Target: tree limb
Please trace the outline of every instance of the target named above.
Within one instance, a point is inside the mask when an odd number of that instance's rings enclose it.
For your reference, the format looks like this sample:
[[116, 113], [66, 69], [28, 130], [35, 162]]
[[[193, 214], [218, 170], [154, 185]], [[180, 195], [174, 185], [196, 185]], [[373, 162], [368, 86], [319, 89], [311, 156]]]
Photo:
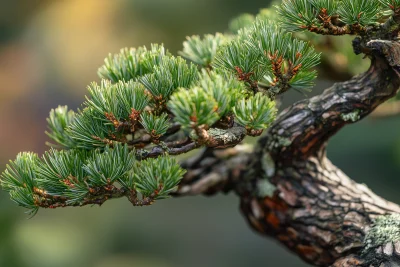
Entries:
[[321, 95], [295, 103], [281, 114], [265, 136], [261, 138], [253, 153], [240, 153], [234, 148], [230, 158], [225, 163], [212, 150], [207, 150], [198, 158], [183, 164], [188, 171], [176, 195], [212, 194], [218, 191], [226, 192], [232, 189], [241, 197], [241, 210], [249, 223], [255, 231], [277, 239], [307, 262], [317, 266], [399, 266], [400, 256], [400, 241], [387, 240], [383, 243], [366, 244], [366, 238], [375, 226], [373, 221], [380, 216], [400, 212], [400, 207], [379, 197], [364, 185], [354, 182], [327, 159], [325, 149], [328, 139], [344, 126], [362, 119], [373, 111], [376, 107], [395, 95], [400, 87], [399, 69], [400, 55], [400, 46], [397, 42], [377, 41], [370, 41], [364, 49], [370, 50], [371, 66], [368, 71], [346, 82], [336, 84], [324, 91]]
[[252, 147], [247, 145], [239, 145], [235, 147], [224, 149], [217, 149], [206, 148], [196, 157], [190, 159], [182, 163], [182, 167], [188, 170], [181, 182], [175, 196], [200, 195], [198, 194], [212, 195], [218, 192], [222, 192], [226, 193], [232, 190], [240, 181], [242, 172], [246, 169], [246, 165], [250, 156], [252, 151]]
[[[377, 196], [364, 185], [352, 181], [326, 158], [325, 148], [327, 140], [344, 126], [357, 121], [368, 115], [379, 105], [396, 94], [400, 85], [399, 71], [400, 53], [400, 46], [397, 42], [381, 41], [371, 41], [366, 45], [371, 52], [371, 68], [363, 74], [355, 77], [348, 82], [338, 83], [327, 89], [320, 95], [294, 104], [282, 113], [268, 132], [266, 136], [261, 139], [245, 175], [247, 182], [236, 190], [241, 198], [241, 209], [250, 224], [256, 231], [276, 238], [306, 261], [316, 266], [390, 266], [399, 260], [396, 256], [397, 250], [392, 249], [384, 258], [379, 252], [386, 246], [394, 246], [389, 241], [376, 250], [365, 252], [366, 245], [364, 240], [377, 216], [393, 213], [400, 213], [400, 207]], [[260, 188], [259, 181], [264, 179], [277, 189], [268, 196], [254, 195]]]

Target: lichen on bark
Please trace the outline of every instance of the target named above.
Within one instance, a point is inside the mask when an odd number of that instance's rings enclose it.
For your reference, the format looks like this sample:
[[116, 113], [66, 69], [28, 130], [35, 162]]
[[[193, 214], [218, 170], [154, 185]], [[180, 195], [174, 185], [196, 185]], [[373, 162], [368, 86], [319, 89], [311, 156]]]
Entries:
[[349, 121], [354, 122], [358, 121], [360, 119], [360, 115], [358, 114], [361, 112], [357, 109], [353, 112], [345, 114], [341, 114], [341, 118], [345, 121]]
[[364, 241], [365, 247], [363, 253], [366, 254], [371, 250], [389, 243], [395, 243], [400, 241], [400, 214], [393, 214], [387, 215], [377, 217], [372, 227], [367, 234]]

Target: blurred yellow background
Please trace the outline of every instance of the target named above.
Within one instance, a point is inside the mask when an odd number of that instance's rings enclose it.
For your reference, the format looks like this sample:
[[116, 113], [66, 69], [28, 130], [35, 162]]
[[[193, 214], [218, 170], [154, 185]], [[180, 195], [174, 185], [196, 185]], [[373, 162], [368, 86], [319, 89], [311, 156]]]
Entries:
[[[229, 19], [243, 12], [257, 13], [259, 9], [268, 5], [268, 1], [252, 0], [245, 1], [233, 0], [47, 0], [2, 0], [0, 7], [0, 169], [20, 151], [34, 151], [40, 154], [46, 149], [45, 120], [50, 109], [62, 104], [76, 109], [84, 100], [87, 85], [92, 81], [99, 80], [96, 73], [108, 53], [117, 53], [121, 47], [148, 45], [152, 43], [163, 43], [175, 55], [187, 35], [220, 32], [226, 31]], [[23, 210], [12, 203], [5, 192], [0, 191], [0, 266], [13, 267], [64, 267], [71, 266], [116, 267], [135, 266], [141, 267], [186, 266], [307, 266], [275, 242], [253, 233], [240, 215], [238, 208], [238, 200], [234, 195], [225, 196], [170, 199], [145, 208], [133, 208], [128, 201], [120, 200], [107, 202], [102, 208], [94, 207], [42, 210], [33, 218], [28, 220]], [[394, 201], [400, 202], [396, 189], [400, 186], [398, 157], [400, 149], [398, 134], [400, 126], [398, 117], [379, 121], [368, 120], [347, 128], [334, 138], [329, 147], [331, 159], [355, 179], [367, 183], [380, 194]], [[304, 96], [294, 93], [285, 98], [286, 103]], [[319, 80], [319, 87], [328, 86], [332, 81]]]

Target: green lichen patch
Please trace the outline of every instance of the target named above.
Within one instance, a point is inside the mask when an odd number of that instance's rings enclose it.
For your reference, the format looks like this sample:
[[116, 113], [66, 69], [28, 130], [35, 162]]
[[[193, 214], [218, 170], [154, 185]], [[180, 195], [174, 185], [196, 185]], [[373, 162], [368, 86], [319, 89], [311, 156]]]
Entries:
[[279, 145], [283, 146], [284, 147], [290, 146], [292, 142], [289, 138], [283, 137], [278, 136], [276, 139], [277, 139]]
[[359, 120], [360, 118], [360, 109], [359, 111], [358, 109], [350, 113], [345, 114], [341, 114], [341, 116], [342, 120], [347, 121], [355, 122]]
[[289, 146], [292, 144], [292, 140], [286, 137], [282, 137], [282, 136], [275, 135], [273, 138], [273, 141], [270, 143], [269, 148], [270, 149], [272, 150], [276, 148], [288, 147]]
[[259, 180], [257, 183], [257, 196], [261, 198], [270, 197], [272, 197], [277, 188], [271, 183], [269, 182], [267, 178], [266, 178]]
[[364, 254], [373, 249], [379, 246], [381, 246], [391, 242], [393, 243], [399, 241], [400, 241], [400, 214], [390, 214], [392, 215], [381, 216], [376, 219], [373, 226], [366, 236], [364, 242], [365, 246], [364, 250]]

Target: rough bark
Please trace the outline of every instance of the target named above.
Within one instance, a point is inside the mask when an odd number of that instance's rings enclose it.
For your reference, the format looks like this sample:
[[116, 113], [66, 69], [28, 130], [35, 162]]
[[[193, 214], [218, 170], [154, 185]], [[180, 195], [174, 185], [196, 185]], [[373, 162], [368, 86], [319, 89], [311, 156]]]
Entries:
[[[325, 147], [329, 138], [347, 124], [355, 122], [371, 113], [376, 107], [396, 94], [400, 85], [398, 69], [400, 46], [397, 42], [381, 41], [370, 41], [366, 48], [370, 49], [371, 67], [367, 72], [343, 83], [338, 83], [324, 91], [321, 95], [296, 103], [281, 114], [266, 136], [261, 138], [247, 174], [252, 188], [239, 190], [242, 211], [252, 227], [258, 231], [275, 237], [309, 263], [318, 266], [358, 266], [368, 265], [380, 266], [382, 258], [380, 254], [374, 255], [362, 253], [365, 247], [364, 239], [377, 216], [392, 213], [400, 213], [399, 206], [386, 201], [372, 193], [366, 186], [356, 183], [347, 177], [326, 158]], [[277, 188], [270, 196], [261, 198], [253, 194], [257, 189], [259, 179], [266, 179]], [[392, 264], [386, 256], [387, 263]]]
[[283, 111], [265, 136], [261, 138], [253, 153], [234, 152], [226, 164], [213, 152], [207, 151], [194, 161], [185, 165], [189, 170], [177, 194], [207, 194], [234, 189], [240, 197], [242, 213], [255, 231], [275, 238], [306, 261], [315, 266], [400, 266], [400, 242], [388, 240], [367, 248], [365, 238], [374, 226], [374, 220], [379, 216], [400, 212], [400, 207], [383, 199], [375, 194], [364, 185], [354, 182], [327, 159], [325, 149], [328, 139], [344, 126], [362, 119], [373, 111], [376, 107], [395, 95], [400, 87], [400, 46], [397, 42], [376, 40], [363, 44], [361, 48], [371, 59], [371, 66], [368, 71], [346, 82], [335, 84], [316, 97], [298, 102]]

